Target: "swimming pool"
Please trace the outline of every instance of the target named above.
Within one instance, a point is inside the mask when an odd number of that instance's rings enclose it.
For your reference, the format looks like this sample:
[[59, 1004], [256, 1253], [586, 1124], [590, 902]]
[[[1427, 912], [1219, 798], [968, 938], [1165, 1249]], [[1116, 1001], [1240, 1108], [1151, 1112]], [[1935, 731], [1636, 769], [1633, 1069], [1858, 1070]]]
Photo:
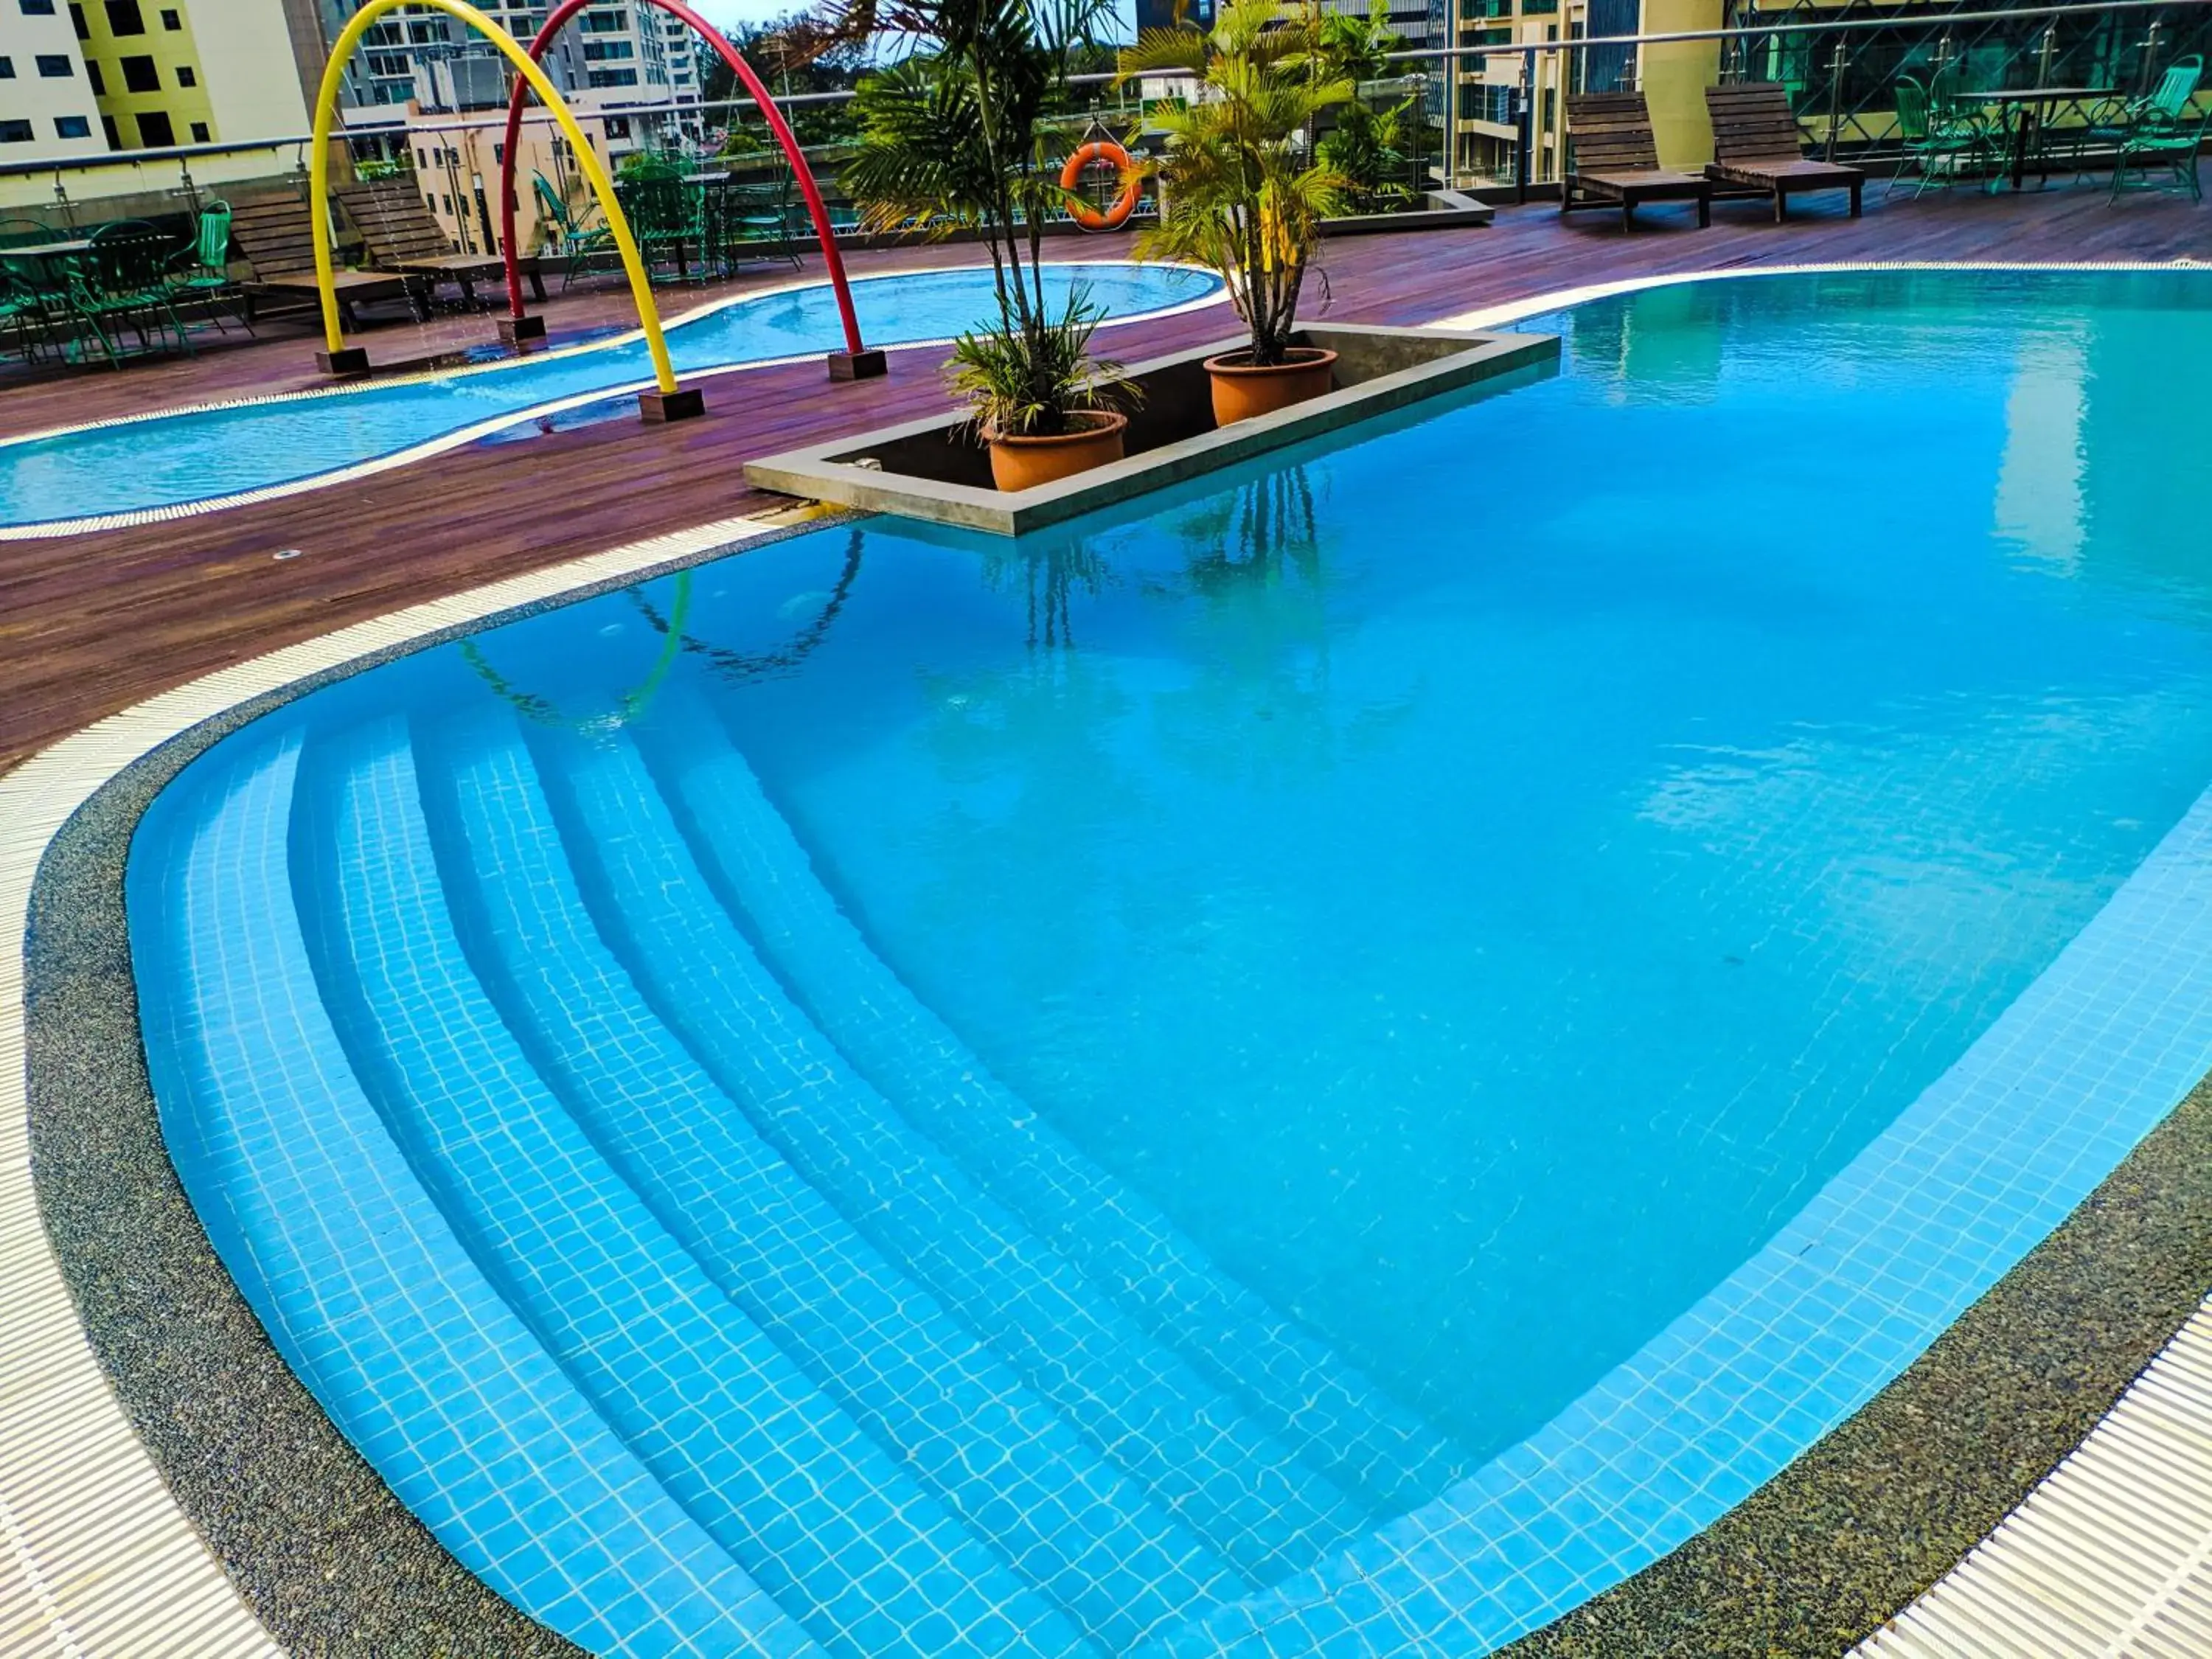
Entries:
[[[1345, 443], [1306, 446], [1014, 544], [878, 520], [812, 532], [423, 653], [316, 693], [220, 742], [158, 798], [132, 848], [129, 904], [150, 1065], [178, 1170], [244, 1292], [331, 1414], [462, 1561], [538, 1618], [599, 1652], [816, 1645], [832, 1652], [1339, 1651], [1375, 1632], [1480, 1654], [1619, 1580], [1722, 1513], [1881, 1387], [2074, 1205], [2210, 1066], [2212, 586], [2194, 555], [2193, 412], [2166, 390], [2212, 366], [2203, 276], [1854, 274], [1661, 288], [1567, 313], [1563, 374]], [[1469, 488], [1520, 453], [1577, 459], [1560, 489]]]
[[[642, 337], [632, 333], [615, 341], [431, 376], [250, 403], [175, 412], [0, 442], [0, 528], [86, 528], [125, 514], [192, 505], [204, 507], [312, 480], [334, 482], [377, 461], [392, 465], [495, 432], [532, 416], [652, 383]], [[817, 283], [736, 300], [671, 325], [665, 336], [678, 374], [686, 376], [841, 348], [844, 338], [830, 287]], [[945, 339], [976, 325], [994, 304], [988, 269], [969, 268], [869, 277], [850, 284], [865, 339], [875, 347]], [[1188, 266], [1098, 262], [1046, 266], [1052, 304], [1079, 283], [1112, 320], [1125, 321], [1206, 301], [1222, 291], [1218, 276]]]

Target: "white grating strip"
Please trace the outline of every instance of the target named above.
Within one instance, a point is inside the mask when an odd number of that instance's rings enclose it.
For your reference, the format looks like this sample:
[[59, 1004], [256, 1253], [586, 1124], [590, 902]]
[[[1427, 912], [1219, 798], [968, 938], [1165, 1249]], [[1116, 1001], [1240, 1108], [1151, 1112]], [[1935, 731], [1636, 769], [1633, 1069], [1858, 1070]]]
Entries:
[[88, 1659], [175, 1651], [199, 1656], [275, 1656], [279, 1652], [171, 1496], [112, 1393], [84, 1336], [38, 1212], [31, 1176], [25, 1036], [25, 939], [33, 882], [46, 847], [79, 806], [115, 775], [172, 737], [240, 703], [398, 644], [720, 547], [775, 527], [770, 520], [738, 517], [657, 538], [399, 611], [225, 669], [98, 722], [0, 775], [0, 929], [11, 944], [0, 952], [0, 1652], [13, 1659]]
[[2212, 1299], [2207, 1300], [2082, 1443], [1951, 1571], [1856, 1650], [1856, 1659], [2185, 1659], [2212, 1654]]

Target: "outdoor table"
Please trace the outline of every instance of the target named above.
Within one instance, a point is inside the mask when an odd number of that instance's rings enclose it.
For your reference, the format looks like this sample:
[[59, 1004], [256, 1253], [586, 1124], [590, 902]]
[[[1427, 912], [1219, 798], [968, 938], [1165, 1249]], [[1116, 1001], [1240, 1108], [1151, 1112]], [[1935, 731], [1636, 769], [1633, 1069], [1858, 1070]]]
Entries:
[[2055, 88], [2046, 87], [1959, 94], [1960, 100], [2008, 106], [2013, 111], [2011, 153], [2008, 171], [2012, 186], [2016, 191], [2024, 187], [2024, 176], [2031, 139], [2045, 118], [2044, 112], [2048, 106], [2106, 100], [2119, 96], [2118, 89], [2106, 88]]

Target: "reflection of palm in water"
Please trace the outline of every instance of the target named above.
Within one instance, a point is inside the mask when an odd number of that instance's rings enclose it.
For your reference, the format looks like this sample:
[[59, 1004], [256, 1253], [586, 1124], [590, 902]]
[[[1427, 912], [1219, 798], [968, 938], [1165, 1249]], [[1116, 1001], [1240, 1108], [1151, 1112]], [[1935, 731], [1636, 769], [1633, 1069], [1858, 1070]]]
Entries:
[[683, 634], [682, 616], [661, 617], [640, 587], [627, 590], [633, 603], [655, 629], [681, 641], [681, 649], [705, 657], [729, 680], [741, 683], [797, 668], [822, 641], [848, 598], [860, 569], [865, 538], [857, 527], [848, 533], [844, 564], [817, 615], [786, 645], [765, 651], [741, 652]]
[[585, 732], [617, 730], [643, 715], [673, 665], [683, 623], [690, 606], [693, 574], [688, 569], [676, 573], [671, 615], [672, 625], [647, 672], [636, 687], [616, 699], [613, 707], [600, 715], [564, 716], [550, 699], [518, 688], [498, 673], [473, 638], [460, 641], [460, 655], [496, 694], [532, 722]]
[[1204, 632], [1192, 682], [1157, 699], [1162, 750], [1193, 773], [1297, 786], [1401, 721], [1412, 706], [1409, 694], [1381, 704], [1348, 704], [1332, 684], [1332, 578], [1325, 507], [1305, 467], [1293, 466], [1268, 473], [1200, 504], [1171, 527], [1184, 542], [1185, 585], [1173, 595]]
[[1054, 647], [1073, 645], [1073, 599], [1078, 592], [1093, 596], [1105, 585], [1107, 562], [1087, 544], [1050, 536], [1024, 548], [1018, 540], [1009, 549], [991, 548], [983, 553], [982, 571], [985, 586], [994, 592], [1006, 592], [1019, 585], [1025, 596], [1026, 646]]

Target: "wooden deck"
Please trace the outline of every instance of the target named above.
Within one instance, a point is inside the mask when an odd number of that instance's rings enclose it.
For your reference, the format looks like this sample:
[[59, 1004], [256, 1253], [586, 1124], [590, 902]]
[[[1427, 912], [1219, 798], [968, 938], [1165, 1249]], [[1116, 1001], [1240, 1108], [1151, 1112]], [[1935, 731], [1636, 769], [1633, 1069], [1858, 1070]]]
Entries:
[[[517, 442], [475, 446], [349, 485], [161, 525], [0, 546], [0, 770], [88, 721], [237, 660], [425, 599], [769, 504], [741, 481], [745, 458], [930, 411], [943, 404], [934, 348], [894, 353], [887, 380], [833, 386], [816, 363], [738, 373], [707, 381], [708, 417], [661, 428], [623, 420]], [[1877, 186], [1857, 222], [1823, 202], [1776, 227], [1764, 202], [1721, 204], [1704, 232], [1685, 208], [1652, 208], [1628, 235], [1612, 219], [1564, 221], [1548, 206], [1501, 210], [1492, 228], [1332, 240], [1322, 250], [1330, 302], [1310, 286], [1308, 316], [1410, 325], [1516, 298], [1643, 274], [1788, 263], [1923, 260], [2059, 261], [2212, 259], [2212, 211], [2165, 196], [2130, 197], [2113, 207], [2093, 187], [1985, 197], [1970, 191], [1886, 203]], [[255, 344], [210, 349], [194, 360], [41, 376], [0, 370], [0, 433], [20, 433], [135, 410], [317, 385], [310, 331], [283, 325]], [[1124, 361], [1236, 332], [1225, 307], [1106, 331], [1101, 344]], [[476, 315], [374, 329], [360, 337], [380, 359], [405, 358], [489, 338], [490, 319]], [[629, 321], [627, 295], [613, 287], [558, 299], [547, 311], [556, 337]], [[974, 248], [942, 247], [857, 257], [854, 273], [975, 261]], [[663, 300], [672, 316], [690, 302], [789, 280], [781, 272]], [[1122, 257], [1126, 243], [1103, 239], [1054, 245], [1054, 257]]]

